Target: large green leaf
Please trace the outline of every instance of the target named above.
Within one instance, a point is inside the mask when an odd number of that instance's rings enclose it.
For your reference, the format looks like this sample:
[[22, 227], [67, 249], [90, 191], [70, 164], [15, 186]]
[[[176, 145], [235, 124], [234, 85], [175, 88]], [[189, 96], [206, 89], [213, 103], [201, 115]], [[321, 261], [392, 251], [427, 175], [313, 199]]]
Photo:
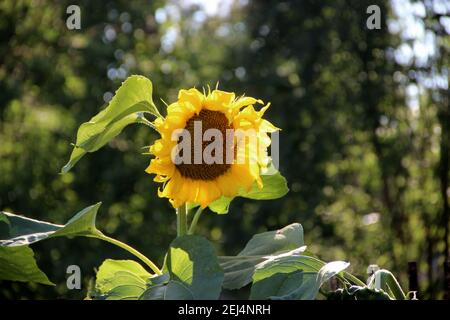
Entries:
[[349, 266], [349, 262], [339, 261], [334, 261], [324, 265], [317, 273], [313, 272], [306, 272], [300, 271], [304, 279], [299, 279], [300, 281], [290, 279], [287, 284], [284, 293], [280, 292], [278, 295], [270, 297], [273, 299], [292, 300], [310, 300], [315, 299], [321, 286], [335, 275], [341, 272]]
[[253, 276], [253, 282], [250, 299], [272, 299], [295, 300], [310, 300], [315, 298], [318, 293], [321, 286], [333, 276], [341, 272], [350, 265], [346, 262], [340, 261], [331, 262], [327, 264], [313, 257], [301, 255], [281, 255], [259, 265]]
[[172, 242], [167, 257], [167, 269], [170, 275], [171, 281], [176, 281], [180, 283], [191, 292], [193, 299], [218, 299], [221, 290], [224, 274], [219, 264], [211, 243], [202, 237], [193, 235], [179, 237]]
[[4, 239], [0, 239], [0, 279], [4, 280], [36, 282], [46, 284], [52, 284], [44, 273], [37, 266], [32, 249], [28, 247], [28, 245], [44, 239], [63, 236], [71, 237], [76, 236], [101, 237], [101, 233], [95, 226], [96, 215], [101, 203], [97, 203], [80, 211], [64, 225], [59, 225], [33, 219], [5, 212], [0, 212], [0, 223], [7, 226], [6, 235], [1, 234]]
[[27, 246], [13, 247], [0, 247], [0, 280], [5, 280], [27, 282], [29, 281], [49, 285], [54, 285], [38, 267], [34, 258], [33, 250]]
[[98, 271], [96, 277], [95, 290], [92, 297], [96, 299], [115, 300], [127, 300], [131, 299], [136, 300], [144, 293], [147, 288], [147, 285], [151, 276], [139, 263], [131, 260], [116, 260], [108, 259], [103, 262]]
[[280, 251], [291, 250], [304, 245], [303, 232], [303, 228], [301, 224], [297, 223], [293, 223], [281, 229], [273, 231], [269, 231], [254, 235], [238, 255], [243, 256], [266, 255], [275, 253]]
[[171, 244], [166, 257], [166, 261], [164, 269], [168, 272], [169, 279], [160, 284], [152, 285], [141, 295], [140, 299], [173, 300], [185, 300], [204, 299], [209, 300], [218, 299], [220, 294], [224, 275], [215, 255], [213, 246], [203, 237], [191, 235], [186, 235], [175, 239]]
[[160, 115], [152, 99], [152, 82], [143, 76], [133, 75], [126, 79], [116, 93], [106, 108], [99, 113], [87, 122], [83, 123], [78, 129], [76, 142], [68, 163], [62, 168], [61, 172], [66, 173], [88, 152], [95, 152], [119, 134], [128, 125], [134, 123], [143, 123], [150, 124], [142, 114], [147, 112], [160, 118]]
[[291, 250], [288, 254], [297, 254], [304, 250], [303, 243], [303, 229], [301, 225], [296, 222], [281, 229], [274, 231], [270, 231], [258, 234], [252, 237], [243, 250], [236, 256], [229, 256], [219, 257], [220, 263], [225, 273], [224, 287], [228, 289], [238, 289], [250, 283], [254, 272], [258, 265], [266, 261], [274, 258], [277, 254]]
[[33, 219], [5, 212], [1, 212], [0, 215], [6, 217], [9, 222], [9, 230], [10, 238], [0, 240], [0, 246], [5, 247], [10, 247], [28, 245], [47, 238], [63, 236], [80, 236], [97, 237], [101, 235], [101, 232], [96, 228], [95, 223], [96, 215], [101, 203], [97, 203], [84, 209], [79, 212], [64, 225], [59, 225]]

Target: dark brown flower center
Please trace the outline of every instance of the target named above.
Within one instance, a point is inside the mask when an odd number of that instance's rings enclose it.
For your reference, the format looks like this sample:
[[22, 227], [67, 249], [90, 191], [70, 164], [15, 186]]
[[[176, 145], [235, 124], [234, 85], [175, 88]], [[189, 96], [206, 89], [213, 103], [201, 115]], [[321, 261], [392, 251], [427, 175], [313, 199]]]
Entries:
[[[176, 167], [182, 176], [196, 180], [212, 180], [222, 175], [229, 170], [231, 164], [227, 163], [227, 154], [233, 155], [229, 152], [233, 152], [233, 143], [227, 143], [227, 139], [226, 130], [234, 128], [229, 123], [227, 117], [222, 112], [203, 109], [198, 115], [195, 115], [187, 121], [185, 129], [188, 131], [191, 138], [190, 145], [191, 159], [190, 163], [186, 163], [176, 164]], [[222, 152], [216, 155], [214, 147], [211, 154], [216, 159], [215, 163], [205, 162], [204, 151], [207, 146], [215, 142], [216, 137], [211, 137], [211, 141], [205, 141], [204, 134], [209, 129], [217, 129], [220, 133], [222, 141]], [[201, 148], [195, 148], [195, 133], [201, 141]], [[195, 163], [195, 152], [200, 153], [197, 157], [201, 156], [200, 163]], [[177, 142], [182, 143], [183, 139], [181, 135]], [[199, 125], [201, 122], [201, 137], [200, 135]], [[179, 156], [183, 156], [182, 149]], [[199, 131], [196, 133], [194, 128]]]

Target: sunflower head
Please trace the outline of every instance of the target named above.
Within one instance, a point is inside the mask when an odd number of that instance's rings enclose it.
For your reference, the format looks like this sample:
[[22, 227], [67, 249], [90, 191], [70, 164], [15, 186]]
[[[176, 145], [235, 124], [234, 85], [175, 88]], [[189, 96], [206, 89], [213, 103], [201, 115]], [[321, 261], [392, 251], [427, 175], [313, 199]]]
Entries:
[[258, 112], [253, 106], [264, 103], [260, 100], [250, 97], [236, 97], [234, 93], [214, 90], [204, 94], [193, 88], [188, 90], [180, 90], [177, 101], [167, 107], [167, 116], [156, 120], [155, 125], [161, 136], [150, 148], [150, 153], [154, 156], [145, 172], [156, 175], [154, 180], [164, 184], [158, 193], [159, 197], [167, 197], [175, 208], [185, 204], [198, 204], [204, 208], [221, 197], [234, 197], [242, 190], [249, 190], [255, 182], [262, 189], [260, 173], [269, 163], [267, 149], [272, 141], [268, 134], [278, 129], [262, 117], [270, 104], [265, 105]]

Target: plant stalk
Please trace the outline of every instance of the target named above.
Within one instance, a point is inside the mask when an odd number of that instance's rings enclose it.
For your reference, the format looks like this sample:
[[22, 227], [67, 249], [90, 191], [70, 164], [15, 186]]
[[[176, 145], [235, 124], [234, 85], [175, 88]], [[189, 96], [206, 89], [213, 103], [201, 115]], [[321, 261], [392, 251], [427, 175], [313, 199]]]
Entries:
[[184, 204], [177, 208], [177, 236], [179, 237], [184, 235], [187, 234], [187, 209], [186, 204]]
[[192, 220], [190, 227], [188, 231], [189, 236], [190, 235], [194, 234], [196, 226], [201, 215], [203, 211], [204, 210], [200, 207], [199, 207], [196, 212]]
[[107, 236], [103, 234], [102, 234], [97, 237], [100, 239], [115, 245], [129, 252], [138, 258], [148, 266], [154, 273], [158, 275], [162, 275], [162, 273], [160, 269], [149, 259], [144, 255], [135, 249], [128, 245], [116, 239]]

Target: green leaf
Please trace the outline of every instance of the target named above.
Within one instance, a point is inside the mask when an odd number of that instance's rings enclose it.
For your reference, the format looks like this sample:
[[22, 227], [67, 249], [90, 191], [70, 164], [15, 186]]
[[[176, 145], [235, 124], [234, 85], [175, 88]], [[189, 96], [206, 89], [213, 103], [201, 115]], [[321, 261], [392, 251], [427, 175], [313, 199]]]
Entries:
[[271, 299], [294, 300], [309, 300], [314, 299], [317, 295], [321, 286], [333, 276], [339, 273], [348, 267], [349, 263], [341, 261], [335, 261], [327, 264], [313, 257], [301, 255], [281, 255], [259, 265], [253, 276], [253, 284], [250, 297], [252, 299]]
[[233, 199], [233, 198], [222, 196], [222, 197], [218, 199], [210, 204], [209, 204], [208, 208], [212, 211], [218, 214], [224, 214], [228, 213], [229, 207], [230, 204]]
[[326, 264], [319, 270], [317, 277], [317, 286], [318, 286], [317, 290], [327, 281], [331, 279], [334, 276], [340, 273], [344, 270], [347, 269], [350, 264], [350, 263], [343, 261], [334, 261]]
[[21, 281], [27, 281], [45, 284], [52, 284], [44, 273], [37, 266], [32, 249], [28, 247], [28, 245], [44, 239], [55, 237], [66, 236], [70, 237], [75, 236], [97, 237], [102, 233], [96, 229], [95, 224], [96, 215], [101, 202], [84, 209], [78, 213], [64, 225], [59, 225], [33, 219], [5, 212], [0, 212], [0, 221], [8, 227], [6, 239], [0, 239], [0, 279], [4, 280]]
[[263, 255], [272, 254], [281, 251], [294, 249], [304, 245], [303, 232], [303, 228], [301, 224], [297, 223], [293, 223], [281, 229], [274, 231], [270, 231], [254, 235], [243, 249], [238, 255], [242, 256]]
[[[280, 172], [275, 169], [272, 164], [267, 170], [266, 173], [261, 173], [261, 177], [263, 185], [264, 186], [260, 189], [255, 181], [250, 191], [241, 190], [237, 196], [250, 199], [259, 200], [271, 200], [283, 197], [289, 190], [286, 179], [282, 176]], [[208, 206], [210, 210], [218, 214], [224, 214], [228, 213], [230, 203], [233, 201], [234, 197], [228, 197], [222, 196], [222, 197], [213, 202]], [[188, 206], [189, 210], [198, 206], [199, 205], [191, 202]]]
[[10, 247], [28, 245], [44, 239], [55, 237], [66, 236], [70, 237], [75, 236], [99, 237], [102, 233], [96, 228], [95, 223], [96, 215], [101, 203], [97, 203], [84, 209], [79, 212], [64, 225], [59, 225], [33, 219], [1, 211], [0, 216], [5, 216], [9, 221], [9, 228], [10, 238], [6, 239], [0, 240], [0, 246], [5, 247]]
[[321, 286], [335, 275], [339, 273], [348, 267], [349, 263], [342, 261], [335, 261], [326, 264], [320, 269], [318, 273], [312, 272], [304, 272], [300, 271], [303, 277], [302, 281], [294, 280], [290, 280], [289, 283], [290, 287], [286, 294], [282, 294], [275, 297], [271, 297], [272, 299], [291, 300], [310, 300], [315, 299], [318, 293]]
[[220, 263], [225, 273], [224, 287], [228, 289], [238, 289], [250, 283], [254, 272], [258, 265], [266, 261], [274, 258], [274, 255], [291, 250], [288, 254], [294, 254], [304, 250], [303, 232], [302, 225], [295, 223], [275, 231], [270, 231], [258, 234], [252, 237], [243, 250], [236, 256], [229, 256], [219, 257]]
[[119, 134], [128, 125], [134, 123], [150, 123], [144, 118], [143, 113], [149, 113], [160, 118], [161, 116], [152, 99], [152, 82], [143, 76], [133, 75], [126, 79], [119, 88], [107, 107], [87, 122], [83, 123], [78, 129], [76, 142], [68, 163], [62, 168], [61, 173], [67, 173], [87, 152], [94, 152], [102, 147]]
[[[268, 278], [254, 283], [251, 292], [250, 299], [295, 300], [310, 300], [314, 299], [316, 295], [315, 289], [315, 284], [317, 273], [313, 272], [305, 272], [301, 270], [297, 270], [287, 273], [275, 273]], [[290, 296], [290, 299], [286, 298]]]
[[287, 194], [289, 190], [287, 186], [287, 181], [277, 170], [274, 174], [268, 175], [261, 175], [263, 183], [263, 187], [261, 190], [255, 183], [251, 190], [239, 195], [242, 197], [257, 200], [268, 200], [277, 199], [282, 197]]
[[250, 296], [250, 299], [268, 299], [276, 297], [281, 297], [290, 294], [297, 288], [301, 288], [305, 294], [304, 298], [311, 298], [311, 292], [313, 291], [318, 270], [325, 264], [319, 260], [306, 256], [290, 256], [286, 257], [282, 257], [273, 259], [258, 266], [253, 276], [253, 283]]
[[161, 284], [149, 287], [142, 295], [140, 299], [190, 300], [197, 299], [209, 300], [218, 299], [220, 294], [224, 275], [215, 255], [213, 246], [203, 237], [191, 235], [186, 235], [175, 239], [171, 244], [166, 259], [165, 269], [168, 271], [170, 279], [166, 284]]
[[54, 285], [38, 267], [35, 260], [33, 250], [27, 246], [13, 247], [0, 247], [0, 280], [5, 280], [27, 282], [29, 281], [47, 285]]
[[[176, 281], [183, 285], [183, 295], [187, 294], [185, 288], [191, 292], [193, 299], [206, 299], [211, 300], [219, 298], [224, 275], [215, 255], [214, 249], [210, 242], [202, 237], [193, 235], [188, 235], [177, 238], [173, 241], [170, 247], [167, 257], [167, 268], [170, 274], [171, 281]], [[177, 290], [181, 287], [177, 285]]]
[[318, 272], [325, 264], [324, 262], [318, 259], [309, 256], [299, 255], [287, 255], [281, 254], [278, 256], [276, 256], [260, 265], [253, 275], [253, 281], [256, 282], [261, 281], [270, 277], [275, 274], [279, 273], [288, 274], [292, 272], [298, 271], [309, 272]]
[[[289, 191], [286, 180], [278, 171], [274, 171], [275, 169], [269, 170], [275, 174], [261, 174], [261, 178], [264, 186], [260, 189], [255, 181], [250, 191], [241, 191], [238, 196], [245, 198], [256, 200], [270, 200], [277, 199], [282, 197]], [[208, 205], [209, 209], [216, 213], [220, 214], [224, 214], [228, 213], [229, 206], [231, 201], [235, 198], [225, 197], [224, 196]]]
[[380, 269], [375, 272], [368, 280], [368, 285], [367, 285], [370, 289], [381, 290], [387, 293], [392, 299], [401, 300], [405, 300], [406, 296], [398, 281], [390, 271], [384, 269]]
[[144, 293], [147, 288], [147, 285], [152, 275], [145, 270], [139, 263], [131, 260], [116, 260], [108, 259], [103, 262], [98, 271], [96, 277], [95, 290], [92, 294], [93, 298], [109, 300], [122, 300], [137, 299]]
[[191, 290], [186, 286], [182, 283], [177, 281], [171, 281], [166, 285], [162, 285], [154, 286], [149, 288], [140, 296], [139, 300], [193, 300], [195, 299]]

